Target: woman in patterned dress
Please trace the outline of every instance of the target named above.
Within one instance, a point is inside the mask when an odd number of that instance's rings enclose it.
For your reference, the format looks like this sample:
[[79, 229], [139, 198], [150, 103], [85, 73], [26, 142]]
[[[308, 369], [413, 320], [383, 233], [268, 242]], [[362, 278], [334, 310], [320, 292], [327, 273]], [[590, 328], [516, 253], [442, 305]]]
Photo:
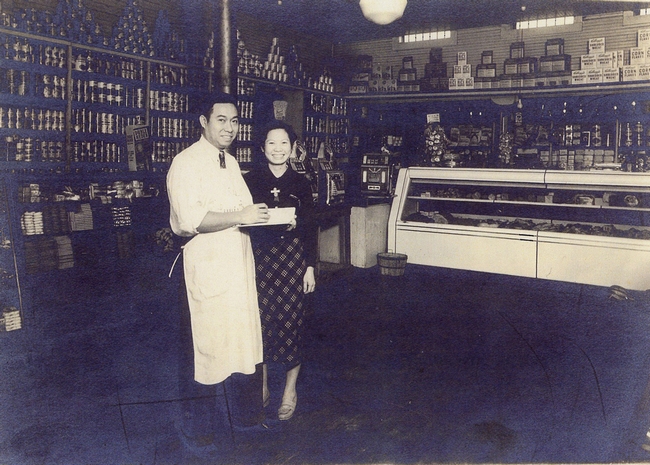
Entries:
[[310, 183], [304, 176], [292, 170], [287, 164], [296, 140], [296, 134], [292, 127], [284, 122], [274, 121], [261, 133], [263, 143], [261, 148], [266, 158], [266, 163], [246, 174], [245, 178], [255, 202], [265, 202], [270, 209], [277, 207], [296, 207], [296, 218], [288, 225], [250, 228], [256, 266], [256, 277], [262, 325], [264, 353], [264, 373], [263, 399], [265, 406], [269, 404], [270, 394], [268, 389], [267, 362], [281, 363], [286, 371], [286, 381], [278, 416], [279, 420], [289, 420], [294, 414], [297, 403], [296, 383], [302, 362], [301, 355], [302, 328], [306, 309], [305, 296], [315, 290], [314, 268], [317, 257], [317, 227], [313, 219], [313, 199]]

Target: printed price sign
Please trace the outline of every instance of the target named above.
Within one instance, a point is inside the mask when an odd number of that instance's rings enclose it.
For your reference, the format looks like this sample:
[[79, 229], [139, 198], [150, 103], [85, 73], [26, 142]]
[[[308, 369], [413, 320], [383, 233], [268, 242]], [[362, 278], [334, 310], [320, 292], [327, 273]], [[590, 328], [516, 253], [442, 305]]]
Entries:
[[427, 114], [427, 123], [433, 123], [440, 122], [440, 115], [439, 113], [435, 113], [433, 114]]

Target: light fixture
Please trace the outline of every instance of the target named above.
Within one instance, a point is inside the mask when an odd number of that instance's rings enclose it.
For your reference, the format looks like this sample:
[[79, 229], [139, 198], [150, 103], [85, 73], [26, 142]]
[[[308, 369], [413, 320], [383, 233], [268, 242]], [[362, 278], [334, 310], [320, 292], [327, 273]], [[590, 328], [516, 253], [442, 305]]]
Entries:
[[360, 0], [359, 3], [363, 14], [365, 18], [379, 25], [386, 25], [402, 17], [408, 0]]

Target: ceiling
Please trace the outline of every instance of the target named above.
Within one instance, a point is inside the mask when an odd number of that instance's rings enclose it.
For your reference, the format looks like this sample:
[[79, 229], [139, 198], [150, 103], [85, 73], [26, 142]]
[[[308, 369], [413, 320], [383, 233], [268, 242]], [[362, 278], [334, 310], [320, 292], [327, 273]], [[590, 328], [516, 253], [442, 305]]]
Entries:
[[409, 0], [403, 17], [391, 24], [384, 26], [375, 25], [364, 18], [361, 12], [358, 0], [232, 0], [234, 13], [240, 12], [289, 28], [325, 39], [333, 43], [340, 43], [394, 37], [401, 35], [410, 29], [436, 26], [454, 29], [511, 24], [519, 20], [545, 14], [558, 15], [570, 14], [581, 16], [636, 9], [649, 6], [649, 2], [602, 0]]

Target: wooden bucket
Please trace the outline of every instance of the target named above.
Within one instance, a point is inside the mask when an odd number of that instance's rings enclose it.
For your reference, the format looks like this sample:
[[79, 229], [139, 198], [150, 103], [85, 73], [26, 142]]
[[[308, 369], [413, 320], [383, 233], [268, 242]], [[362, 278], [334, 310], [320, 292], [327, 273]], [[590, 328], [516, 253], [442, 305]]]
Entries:
[[380, 269], [381, 275], [388, 276], [402, 276], [407, 262], [408, 255], [396, 253], [377, 253], [377, 259]]

